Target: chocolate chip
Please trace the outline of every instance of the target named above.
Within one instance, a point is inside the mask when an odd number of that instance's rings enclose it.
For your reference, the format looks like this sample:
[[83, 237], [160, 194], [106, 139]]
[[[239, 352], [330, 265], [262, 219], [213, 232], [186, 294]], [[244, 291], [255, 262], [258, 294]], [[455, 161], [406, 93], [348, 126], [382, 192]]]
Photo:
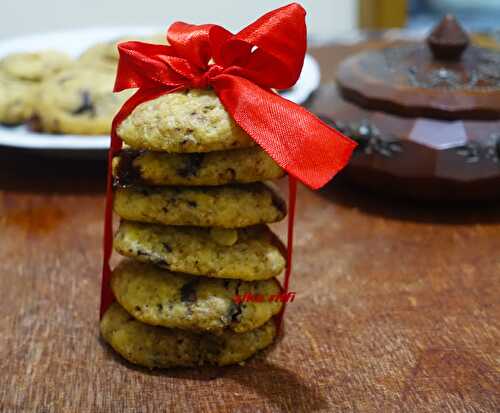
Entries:
[[163, 306], [161, 303], [157, 305], [157, 308], [159, 312], [162, 312], [163, 310]]
[[170, 253], [172, 252], [172, 249], [169, 244], [165, 243], [162, 243], [163, 246], [166, 251]]
[[134, 161], [145, 151], [141, 151], [132, 149], [122, 149], [119, 154], [119, 161], [115, 172], [114, 183], [114, 187], [126, 187], [131, 185], [136, 184], [141, 182], [141, 174], [140, 169], [135, 166]]
[[40, 117], [36, 114], [34, 114], [27, 122], [27, 127], [32, 131], [37, 132], [41, 132], [42, 130], [42, 125]]
[[88, 114], [92, 117], [96, 116], [95, 108], [92, 101], [89, 91], [85, 90], [81, 92], [81, 104], [77, 109], [72, 112], [75, 115], [79, 115]]
[[186, 158], [182, 167], [178, 168], [176, 172], [180, 177], [187, 178], [191, 177], [196, 176], [203, 162], [204, 158], [204, 154], [189, 154]]
[[197, 202], [189, 200], [187, 201], [186, 201], [189, 206], [193, 208], [196, 208], [197, 206]]
[[230, 181], [234, 181], [236, 177], [236, 171], [232, 168], [228, 168], [226, 171], [230, 177], [229, 180]]
[[242, 311], [242, 307], [240, 303], [237, 303], [233, 301], [233, 303], [232, 301], [228, 310], [228, 319], [230, 319], [232, 323], [233, 322], [238, 322]]
[[[242, 305], [243, 304], [232, 301], [228, 311], [228, 317], [231, 321], [232, 322], [238, 322], [242, 312]], [[235, 290], [235, 294], [236, 296], [240, 296], [240, 288], [242, 285], [242, 281], [238, 279], [238, 283]]]
[[183, 285], [180, 292], [181, 296], [181, 301], [188, 303], [193, 303], [197, 301], [196, 288], [197, 281], [196, 279], [192, 279]]

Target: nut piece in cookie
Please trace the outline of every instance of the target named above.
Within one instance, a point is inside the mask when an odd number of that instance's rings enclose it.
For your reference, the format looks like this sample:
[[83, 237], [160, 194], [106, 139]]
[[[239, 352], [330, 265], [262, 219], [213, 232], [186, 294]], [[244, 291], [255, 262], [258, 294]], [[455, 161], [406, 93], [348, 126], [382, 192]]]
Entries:
[[[280, 287], [276, 279], [248, 282], [237, 280], [206, 278], [171, 272], [154, 266], [127, 259], [122, 261], [112, 272], [111, 287], [118, 302], [139, 321], [152, 325], [193, 330], [219, 331], [226, 328], [239, 332], [244, 332], [261, 326], [280, 311], [282, 304], [276, 301], [269, 301], [267, 298], [280, 293]], [[239, 303], [235, 301], [235, 296], [243, 296], [248, 293], [265, 297], [265, 301]]]
[[132, 363], [151, 368], [185, 367], [207, 365], [216, 365], [221, 366], [239, 363], [247, 359], [259, 351], [269, 346], [273, 341], [276, 335], [276, 327], [273, 319], [256, 329], [242, 333], [236, 333], [229, 330], [217, 335], [206, 333], [202, 334], [178, 329], [172, 329], [144, 324], [131, 317], [119, 304], [113, 303], [102, 318], [100, 325], [101, 334], [108, 343], [123, 357]]
[[282, 178], [285, 174], [283, 169], [259, 147], [203, 153], [170, 154], [163, 152], [140, 151], [128, 148], [121, 151], [120, 155], [113, 159], [113, 174], [118, 185], [124, 186], [140, 183], [155, 186], [169, 185], [190, 186], [215, 186], [236, 183], [248, 183]]
[[212, 238], [209, 228], [155, 225], [126, 221], [122, 221], [118, 231], [115, 236], [114, 245], [116, 251], [122, 255], [133, 258], [141, 262], [152, 263], [172, 271], [218, 278], [240, 279], [248, 281], [269, 279], [276, 276], [282, 272], [285, 266], [285, 259], [282, 252], [284, 248], [275, 235], [264, 225], [238, 229], [237, 242], [230, 246], [222, 245]]
[[278, 194], [275, 189], [262, 183], [214, 187], [158, 187], [136, 186], [116, 189], [114, 200], [114, 210], [120, 217], [132, 221], [170, 225], [182, 225], [208, 227], [235, 228], [244, 227], [264, 223], [272, 223], [282, 220], [286, 215], [286, 203]]

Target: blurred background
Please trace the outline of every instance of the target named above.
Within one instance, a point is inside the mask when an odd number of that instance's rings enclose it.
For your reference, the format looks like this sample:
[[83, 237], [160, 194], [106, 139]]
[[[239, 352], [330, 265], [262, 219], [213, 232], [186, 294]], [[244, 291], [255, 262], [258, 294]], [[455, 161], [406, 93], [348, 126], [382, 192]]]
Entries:
[[[254, 0], [250, 2], [227, 0], [186, 0], [178, 2], [159, 0], [144, 0], [140, 2], [132, 0], [93, 0], [79, 1], [53, 0], [46, 2], [35, 0], [2, 0], [2, 13], [0, 19], [0, 38], [9, 36], [63, 29], [82, 28], [91, 26], [152, 25], [164, 28], [174, 20], [185, 20], [197, 23], [216, 22], [235, 31], [266, 11], [291, 2], [278, 0]], [[416, 30], [426, 29], [440, 16], [448, 12], [456, 14], [467, 28], [474, 31], [489, 31], [499, 26], [500, 10], [500, 0], [303, 0], [302, 3], [309, 12], [308, 23], [311, 41], [316, 42], [328, 41], [357, 27], [376, 29], [380, 28], [405, 27]]]
[[[209, 1], [197, 0], [172, 1], [158, 0], [144, 0], [139, 2], [132, 0], [93, 0], [79, 1], [53, 0], [46, 2], [35, 0], [2, 0], [3, 9], [0, 27], [0, 37], [31, 32], [42, 32], [48, 30], [87, 27], [97, 25], [154, 25], [164, 29], [175, 20], [182, 20], [197, 23], [211, 22], [220, 24], [231, 30], [236, 31], [264, 13], [279, 6], [288, 4], [292, 1], [270, 0], [236, 1], [232, 0], [213, 0]], [[327, 38], [350, 29], [356, 25], [357, 13], [357, 5], [355, 0], [306, 0], [301, 2], [309, 11], [308, 22], [312, 37]]]
[[[186, 0], [180, 1], [144, 0], [87, 0], [83, 1], [53, 0], [46, 2], [35, 0], [2, 0], [2, 12], [0, 18], [0, 145], [43, 150], [75, 150], [75, 154], [83, 155], [83, 150], [96, 151], [102, 157], [107, 146], [111, 119], [126, 98], [114, 96], [111, 92], [118, 58], [116, 43], [128, 39], [138, 39], [155, 43], [164, 43], [166, 30], [173, 21], [179, 20], [199, 24], [210, 22], [218, 24], [236, 32], [269, 10], [288, 4], [291, 0], [254, 0], [250, 2], [230, 0]], [[301, 0], [308, 13], [307, 18], [310, 52], [312, 56], [307, 58], [301, 78], [295, 87], [282, 92], [286, 98], [304, 105], [321, 83], [334, 82], [335, 66], [340, 60], [356, 50], [347, 48], [363, 42], [395, 41], [422, 38], [446, 14], [454, 14], [476, 42], [483, 46], [499, 48], [500, 0]], [[64, 79], [74, 63], [79, 69], [75, 77], [79, 79], [62, 89], [55, 79], [52, 84], [50, 79], [57, 75]], [[53, 107], [61, 108], [67, 118], [64, 122], [52, 115]], [[94, 76], [83, 73], [86, 69], [97, 69], [102, 79], [96, 83]], [[47, 54], [45, 49], [53, 49], [65, 56]], [[55, 94], [56, 104], [45, 104]], [[102, 140], [87, 139], [88, 134]], [[61, 134], [66, 135], [67, 140], [59, 139]]]

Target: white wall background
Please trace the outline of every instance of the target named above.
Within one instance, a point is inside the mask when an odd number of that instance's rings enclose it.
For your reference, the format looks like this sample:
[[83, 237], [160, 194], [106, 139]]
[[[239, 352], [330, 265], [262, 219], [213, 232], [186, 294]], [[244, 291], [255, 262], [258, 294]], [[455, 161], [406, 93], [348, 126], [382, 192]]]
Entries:
[[[166, 28], [172, 21], [181, 20], [197, 23], [218, 23], [235, 32], [265, 12], [293, 1], [267, 0], [0, 0], [0, 38], [55, 30], [98, 26], [151, 25]], [[302, 0], [301, 2], [308, 12], [308, 20], [309, 34], [312, 39], [327, 40], [336, 34], [345, 32], [356, 26], [357, 12], [357, 0]]]

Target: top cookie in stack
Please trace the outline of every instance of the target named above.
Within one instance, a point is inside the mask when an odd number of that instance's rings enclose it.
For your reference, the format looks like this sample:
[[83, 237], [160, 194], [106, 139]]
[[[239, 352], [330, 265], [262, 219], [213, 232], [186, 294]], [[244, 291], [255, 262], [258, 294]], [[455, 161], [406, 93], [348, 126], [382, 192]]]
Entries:
[[236, 303], [233, 296], [249, 293], [270, 297], [279, 294], [281, 288], [275, 278], [285, 267], [283, 247], [277, 238], [265, 224], [282, 220], [286, 215], [286, 204], [273, 187], [263, 181], [282, 177], [285, 172], [230, 118], [213, 90], [188, 90], [165, 95], [140, 105], [118, 126], [117, 133], [127, 146], [113, 161], [115, 188], [114, 210], [123, 219], [114, 241], [115, 250], [127, 258], [112, 272], [111, 287], [117, 301], [107, 312], [101, 323], [102, 334], [114, 349], [130, 361], [149, 367], [165, 367], [210, 364], [223, 365], [241, 362], [272, 342], [276, 332], [272, 317], [280, 311], [282, 304], [276, 301]]

